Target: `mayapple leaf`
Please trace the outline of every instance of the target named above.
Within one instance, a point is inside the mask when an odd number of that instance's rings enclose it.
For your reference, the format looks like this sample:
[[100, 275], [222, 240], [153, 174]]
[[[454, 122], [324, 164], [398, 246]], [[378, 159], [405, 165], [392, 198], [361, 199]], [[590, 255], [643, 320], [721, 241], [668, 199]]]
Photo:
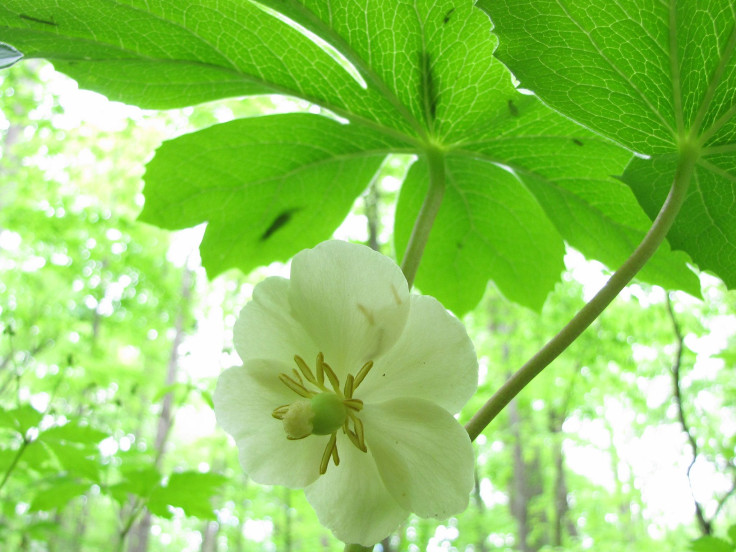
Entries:
[[[446, 192], [437, 221], [437, 232], [425, 250], [422, 269], [415, 282], [423, 292], [443, 297], [445, 305], [457, 313], [466, 313], [481, 300], [487, 280], [492, 279], [508, 299], [536, 310], [541, 309], [549, 289], [558, 281], [563, 268], [564, 245], [562, 239], [536, 200], [509, 171], [490, 162], [479, 162], [468, 157], [452, 156], [446, 159]], [[416, 218], [427, 190], [428, 172], [426, 163], [421, 160], [412, 166], [402, 189], [397, 209], [397, 248], [403, 252], [411, 232], [411, 221]], [[441, 267], [452, 267], [452, 277], [447, 279], [447, 269]]]
[[[714, 159], [703, 159], [696, 168], [689, 191], [678, 220], [670, 231], [668, 238], [673, 247], [690, 252], [694, 262], [721, 277], [729, 288], [736, 289], [736, 154], [721, 157], [720, 167], [714, 163]], [[665, 198], [677, 165], [677, 154], [658, 156], [650, 160], [635, 158], [626, 169], [623, 179], [632, 189], [643, 207], [652, 218], [656, 215]]]
[[[622, 174], [631, 153], [592, 134], [516, 89], [508, 71], [492, 54], [498, 45], [487, 16], [470, 0], [397, 0], [392, 2], [315, 0], [191, 0], [184, 5], [175, 0], [144, 4], [131, 0], [83, 0], [61, 3], [51, 0], [8, 0], [0, 9], [0, 33], [29, 58], [44, 57], [85, 86], [117, 99], [146, 107], [171, 108], [227, 97], [261, 94], [282, 94], [301, 98], [340, 118], [340, 122], [315, 114], [265, 116], [222, 124], [164, 143], [146, 169], [142, 220], [170, 229], [208, 223], [200, 254], [211, 277], [233, 266], [245, 271], [289, 256], [330, 236], [389, 153], [415, 154], [418, 160], [401, 195], [395, 230], [397, 250], [401, 256], [421, 201], [423, 165], [426, 150], [443, 151], [451, 181], [417, 276], [417, 284], [460, 315], [476, 304], [491, 277], [511, 299], [538, 310], [562, 269], [563, 240], [610, 265], [629, 254], [645, 230], [646, 215], [613, 178]], [[698, 293], [684, 255], [674, 255], [664, 247], [643, 279]]]
[[735, 548], [733, 544], [721, 538], [710, 536], [704, 536], [695, 540], [690, 543], [690, 550], [693, 552], [733, 552]]
[[213, 520], [218, 519], [212, 508], [211, 499], [220, 492], [220, 487], [229, 480], [226, 477], [215, 473], [203, 473], [192, 471], [172, 473], [166, 485], [157, 487], [153, 492], [147, 505], [151, 512], [162, 517], [170, 517], [170, 507], [181, 508], [186, 515], [200, 518]]
[[696, 150], [698, 158], [689, 194], [669, 234], [671, 245], [686, 252], [703, 269], [713, 271], [732, 288], [736, 286], [736, 2], [713, 0], [698, 2], [660, 2], [656, 0], [624, 0], [613, 3], [602, 3], [591, 0], [564, 4], [550, 0], [479, 0], [478, 5], [492, 17], [500, 43], [495, 55], [507, 65], [525, 88], [533, 90], [544, 102], [578, 122], [643, 156], [634, 158], [621, 179], [631, 188], [650, 219], [656, 217], [672, 184], [682, 152]]
[[17, 431], [23, 438], [29, 429], [38, 425], [43, 418], [43, 414], [34, 409], [30, 404], [24, 404], [16, 408], [8, 410], [4, 410], [0, 409], [0, 428], [8, 428]]
[[67, 476], [60, 476], [50, 481], [46, 487], [36, 493], [33, 498], [29, 509], [31, 512], [44, 511], [63, 508], [73, 499], [86, 493], [90, 487], [90, 483], [81, 483], [74, 479]]
[[366, 187], [388, 153], [401, 148], [400, 142], [356, 125], [344, 124], [322, 116], [309, 114], [286, 114], [230, 121], [164, 143], [146, 169], [146, 203], [140, 219], [168, 229], [184, 228], [204, 222], [208, 223], [202, 246], [202, 260], [211, 278], [234, 266], [246, 272], [275, 260], [287, 260], [298, 251], [328, 238], [348, 213], [355, 199]]

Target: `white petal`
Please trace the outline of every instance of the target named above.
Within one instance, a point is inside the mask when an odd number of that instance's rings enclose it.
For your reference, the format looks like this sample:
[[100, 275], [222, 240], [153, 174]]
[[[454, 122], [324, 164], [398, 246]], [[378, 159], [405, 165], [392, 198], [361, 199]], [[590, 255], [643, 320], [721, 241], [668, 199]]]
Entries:
[[292, 261], [289, 299], [295, 317], [304, 326], [342, 381], [345, 374], [357, 372], [366, 361], [374, 359], [392, 346], [401, 333], [409, 311], [409, 296], [407, 283], [398, 266], [389, 258], [361, 245], [338, 241], [329, 241], [297, 254]]
[[329, 436], [312, 436], [299, 440], [287, 440], [282, 422], [271, 415], [276, 407], [290, 403], [300, 398], [278, 380], [278, 374], [290, 368], [271, 361], [249, 361], [248, 366], [230, 368], [220, 375], [213, 398], [217, 421], [235, 440], [238, 447], [241, 465], [254, 481], [264, 484], [301, 488], [311, 483], [318, 477], [321, 458]]
[[234, 344], [239, 355], [244, 362], [250, 359], [271, 359], [280, 361], [289, 365], [289, 371], [295, 367], [293, 356], [299, 354], [311, 367], [318, 351], [303, 327], [291, 316], [291, 308], [288, 301], [289, 281], [278, 277], [271, 277], [262, 281], [255, 287], [252, 300], [242, 309], [234, 328]]
[[361, 414], [365, 429], [365, 437], [369, 453], [373, 455], [379, 472], [386, 487], [400, 505], [422, 517], [444, 518], [461, 512], [466, 509], [474, 481], [474, 456], [469, 437], [460, 424], [446, 411], [432, 403], [421, 399], [395, 399], [374, 405], [366, 405]]
[[409, 319], [399, 340], [382, 358], [377, 361], [355, 395], [365, 402], [379, 402], [394, 398], [409, 397], [421, 398], [434, 402], [450, 412], [458, 412], [476, 390], [478, 378], [478, 364], [474, 347], [462, 323], [448, 312], [437, 300], [429, 296], [411, 295]]
[[305, 490], [306, 497], [314, 508], [321, 523], [332, 531], [338, 539], [346, 543], [371, 546], [391, 534], [410, 513], [400, 506], [387, 491], [381, 480], [371, 455], [358, 450], [341, 432], [338, 436], [339, 467], [331, 463], [327, 472]]

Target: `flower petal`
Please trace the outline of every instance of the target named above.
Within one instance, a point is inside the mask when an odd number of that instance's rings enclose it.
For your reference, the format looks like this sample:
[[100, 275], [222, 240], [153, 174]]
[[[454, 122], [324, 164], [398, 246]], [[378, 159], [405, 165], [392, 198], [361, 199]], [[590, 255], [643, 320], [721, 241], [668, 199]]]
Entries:
[[252, 360], [247, 366], [230, 368], [220, 375], [213, 398], [217, 421], [235, 440], [239, 450], [240, 463], [254, 481], [264, 484], [301, 488], [311, 483], [318, 477], [321, 458], [329, 436], [312, 436], [299, 440], [287, 440], [282, 422], [272, 417], [271, 413], [275, 408], [300, 398], [279, 381], [278, 374], [291, 369], [272, 361]]
[[306, 497], [315, 510], [321, 523], [332, 531], [338, 539], [346, 543], [371, 546], [391, 534], [410, 513], [400, 506], [383, 485], [372, 456], [358, 450], [341, 432], [338, 436], [338, 449], [340, 457], [340, 466], [335, 466], [331, 463], [324, 475], [305, 489]]
[[289, 364], [289, 371], [295, 366], [293, 358], [297, 353], [311, 364], [319, 352], [309, 336], [303, 328], [291, 315], [291, 308], [288, 301], [290, 281], [279, 277], [270, 277], [259, 283], [254, 290], [252, 300], [242, 309], [234, 328], [234, 345], [243, 362], [252, 359], [272, 359]]
[[380, 402], [395, 398], [412, 397], [430, 400], [452, 413], [458, 412], [476, 390], [478, 378], [478, 363], [474, 347], [462, 323], [448, 312], [437, 300], [429, 296], [412, 295], [410, 299], [410, 313], [402, 335], [394, 347], [378, 360], [356, 394], [364, 402]]
[[468, 505], [469, 495], [474, 483], [474, 456], [469, 437], [460, 424], [446, 411], [431, 402], [420, 399], [396, 399], [382, 403], [366, 405], [361, 414], [365, 429], [365, 437], [369, 453], [373, 455], [379, 472], [386, 487], [400, 505], [422, 517], [444, 518], [462, 512]]
[[367, 361], [375, 358], [391, 347], [402, 332], [409, 311], [409, 295], [407, 283], [400, 269], [391, 259], [364, 246], [340, 241], [328, 241], [296, 255], [292, 261], [289, 300], [295, 317], [309, 333], [341, 380], [346, 374], [357, 371]]

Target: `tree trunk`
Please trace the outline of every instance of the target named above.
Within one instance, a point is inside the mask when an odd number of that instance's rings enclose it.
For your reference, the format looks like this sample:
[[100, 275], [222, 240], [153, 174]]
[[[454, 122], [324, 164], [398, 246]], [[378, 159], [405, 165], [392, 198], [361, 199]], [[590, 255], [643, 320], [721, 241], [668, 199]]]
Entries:
[[219, 523], [212, 521], [205, 522], [205, 524], [201, 532], [202, 538], [201, 552], [217, 552], [217, 538], [219, 531]]
[[529, 537], [528, 503], [530, 498], [528, 492], [529, 484], [527, 476], [527, 467], [524, 460], [520, 427], [520, 416], [516, 399], [512, 399], [507, 408], [514, 443], [512, 456], [513, 462], [513, 478], [512, 478], [510, 507], [512, 516], [517, 520], [517, 549], [521, 552], [533, 552], [528, 543]]
[[[175, 326], [175, 335], [170, 353], [164, 386], [169, 386], [175, 383], [179, 365], [179, 355], [178, 351], [185, 335], [184, 322], [191, 301], [193, 273], [186, 265], [182, 273], [181, 296], [182, 300]], [[154, 446], [156, 451], [155, 464], [158, 468], [162, 461], [172, 424], [173, 392], [168, 392], [162, 400], [162, 408], [159, 416]], [[152, 523], [151, 513], [146, 509], [141, 519], [130, 532], [129, 552], [147, 552], [150, 530]]]

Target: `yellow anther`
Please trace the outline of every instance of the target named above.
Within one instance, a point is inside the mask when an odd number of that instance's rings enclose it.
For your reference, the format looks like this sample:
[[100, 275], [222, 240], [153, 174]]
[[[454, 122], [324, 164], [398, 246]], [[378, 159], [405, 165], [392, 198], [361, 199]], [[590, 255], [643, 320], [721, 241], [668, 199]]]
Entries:
[[278, 376], [281, 382], [283, 383], [293, 391], [299, 395], [305, 398], [310, 398], [313, 394], [308, 391], [304, 386], [295, 381], [290, 377], [286, 374], [283, 373]]
[[317, 356], [316, 362], [317, 382], [319, 386], [324, 386], [324, 355], [320, 352]]
[[339, 384], [339, 380], [336, 375], [332, 369], [327, 363], [323, 363], [324, 371], [332, 386], [336, 394], [340, 395], [342, 394], [340, 388]]
[[[333, 448], [336, 452], [336, 433], [333, 433], [330, 438], [326, 447], [323, 453], [320, 465], [320, 474], [326, 473], [330, 458], [333, 456]], [[337, 464], [339, 462], [339, 458]]]
[[288, 405], [283, 405], [278, 407], [273, 410], [272, 415], [272, 416], [277, 419], [282, 420], [288, 410], [290, 405], [286, 404]]
[[349, 374], [346, 379], [344, 390], [344, 395], [346, 399], [352, 398], [354, 387], [353, 388], [354, 379], [353, 375]]
[[359, 448], [364, 452], [368, 452], [365, 444], [364, 429], [362, 422], [360, 419], [354, 416], [351, 416], [354, 425], [355, 433], [359, 444]]
[[343, 402], [344, 405], [349, 408], [356, 411], [357, 412], [363, 409], [363, 403], [364, 402], [359, 399], [355, 399], [351, 398], [349, 399], [345, 399]]
[[348, 429], [349, 430], [345, 431], [346, 434], [350, 440], [358, 449], [363, 450], [361, 447], [360, 443], [356, 434], [352, 431]]
[[[335, 466], [339, 466], [340, 460], [336, 443], [335, 444], [332, 449], [332, 458], [335, 465]], [[332, 434], [335, 436], [336, 438], [336, 434]]]
[[354, 381], [353, 390], [357, 389], [360, 384], [364, 379], [367, 375], [373, 366], [373, 361], [367, 361], [363, 366], [356, 376]]
[[295, 354], [294, 359], [299, 369], [306, 379], [311, 383], [316, 384], [317, 382], [311, 370], [303, 359], [299, 356]]

